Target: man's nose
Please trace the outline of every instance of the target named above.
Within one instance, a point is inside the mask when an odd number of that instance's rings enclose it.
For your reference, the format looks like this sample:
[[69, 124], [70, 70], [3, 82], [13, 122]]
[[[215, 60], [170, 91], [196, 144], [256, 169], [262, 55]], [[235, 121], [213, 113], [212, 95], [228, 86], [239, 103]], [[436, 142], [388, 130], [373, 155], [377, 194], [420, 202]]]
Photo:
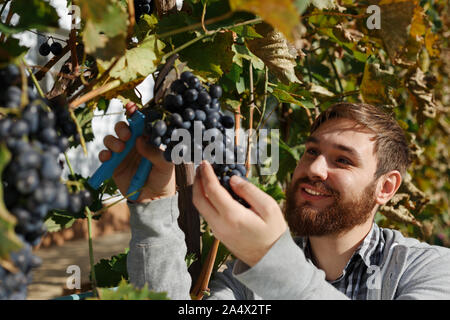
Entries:
[[324, 156], [323, 155], [319, 155], [311, 162], [309, 167], [308, 174], [308, 175], [311, 180], [321, 180], [323, 181], [327, 179], [328, 173], [328, 167], [327, 162]]

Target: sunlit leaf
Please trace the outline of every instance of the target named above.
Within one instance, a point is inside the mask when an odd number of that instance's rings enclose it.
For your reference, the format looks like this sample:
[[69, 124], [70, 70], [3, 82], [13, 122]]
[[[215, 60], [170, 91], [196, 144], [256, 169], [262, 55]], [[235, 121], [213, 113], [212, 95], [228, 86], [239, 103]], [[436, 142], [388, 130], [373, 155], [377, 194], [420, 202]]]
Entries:
[[265, 21], [284, 34], [287, 39], [291, 41], [295, 40], [294, 29], [300, 23], [296, 8], [291, 0], [270, 0], [266, 1], [252, 0], [229, 0], [230, 6], [233, 11], [247, 11], [259, 16]]

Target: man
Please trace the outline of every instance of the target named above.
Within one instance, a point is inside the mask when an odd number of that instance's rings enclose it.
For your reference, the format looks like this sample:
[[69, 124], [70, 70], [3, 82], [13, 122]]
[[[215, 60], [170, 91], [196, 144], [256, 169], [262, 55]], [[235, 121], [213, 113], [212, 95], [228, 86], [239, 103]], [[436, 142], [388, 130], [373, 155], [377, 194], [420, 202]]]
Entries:
[[[408, 147], [402, 130], [394, 120], [376, 107], [366, 104], [339, 103], [330, 107], [315, 120], [306, 144], [306, 149], [295, 170], [287, 196], [287, 203], [284, 217], [274, 199], [239, 177], [232, 177], [230, 184], [234, 191], [252, 206], [248, 209], [236, 202], [219, 183], [210, 164], [202, 162], [197, 171], [193, 189], [193, 202], [218, 238], [238, 258], [223, 272], [217, 274], [210, 284], [212, 299], [450, 299], [450, 250], [403, 237], [398, 231], [379, 228], [373, 221], [378, 207], [388, 202], [398, 190], [409, 163]], [[189, 299], [190, 278], [184, 260], [186, 249], [183, 233], [177, 225], [178, 210], [175, 183], [174, 166], [163, 159], [161, 151], [148, 146], [141, 137], [136, 144], [136, 149], [115, 171], [114, 178], [120, 190], [125, 193], [142, 156], [147, 157], [154, 165], [146, 186], [136, 203], [129, 203], [132, 236], [128, 258], [128, 270], [131, 282], [139, 287], [147, 283], [155, 291], [167, 291], [171, 299]], [[106, 136], [104, 143], [110, 150], [104, 150], [98, 155], [102, 162], [110, 158], [110, 151], [120, 152], [130, 135], [126, 122], [116, 124], [117, 138]]]

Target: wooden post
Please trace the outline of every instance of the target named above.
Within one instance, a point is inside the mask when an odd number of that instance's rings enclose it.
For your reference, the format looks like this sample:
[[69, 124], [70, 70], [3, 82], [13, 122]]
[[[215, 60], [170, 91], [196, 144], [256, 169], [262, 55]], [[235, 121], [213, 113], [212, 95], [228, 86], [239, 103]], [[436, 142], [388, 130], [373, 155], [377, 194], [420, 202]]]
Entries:
[[178, 203], [180, 214], [178, 221], [181, 230], [185, 233], [187, 249], [187, 253], [194, 253], [197, 259], [188, 269], [192, 279], [192, 289], [201, 272], [201, 263], [200, 240], [201, 235], [200, 230], [200, 217], [198, 212], [192, 202], [192, 187], [195, 175], [194, 164], [181, 164], [176, 166], [176, 181], [179, 194]]

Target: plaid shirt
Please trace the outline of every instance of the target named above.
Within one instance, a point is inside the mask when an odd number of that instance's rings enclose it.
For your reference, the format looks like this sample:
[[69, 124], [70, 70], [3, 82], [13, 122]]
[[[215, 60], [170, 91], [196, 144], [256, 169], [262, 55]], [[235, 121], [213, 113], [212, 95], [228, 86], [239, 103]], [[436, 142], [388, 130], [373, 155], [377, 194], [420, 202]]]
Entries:
[[[343, 293], [352, 300], [367, 300], [367, 281], [371, 274], [367, 272], [368, 268], [371, 266], [379, 266], [380, 264], [385, 241], [380, 227], [374, 222], [370, 231], [361, 244], [353, 254], [345, 267], [341, 276], [337, 279], [333, 281], [329, 281], [334, 287]], [[308, 239], [300, 237], [295, 240], [301, 249], [302, 248], [309, 263], [313, 263], [311, 257], [311, 251]]]

